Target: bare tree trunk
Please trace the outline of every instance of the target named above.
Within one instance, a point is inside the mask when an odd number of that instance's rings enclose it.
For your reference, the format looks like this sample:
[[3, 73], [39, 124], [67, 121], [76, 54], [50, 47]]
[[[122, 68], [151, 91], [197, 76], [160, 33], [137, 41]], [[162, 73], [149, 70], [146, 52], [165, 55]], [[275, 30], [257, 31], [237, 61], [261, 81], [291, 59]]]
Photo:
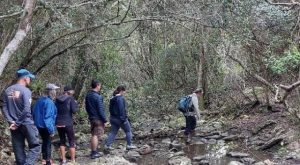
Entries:
[[36, 0], [25, 0], [25, 5], [23, 15], [20, 21], [20, 23], [17, 31], [15, 35], [15, 36], [5, 48], [1, 55], [0, 60], [0, 76], [2, 75], [3, 71], [12, 55], [13, 55], [27, 35], [31, 28], [31, 22], [33, 14], [33, 11], [35, 7]]
[[206, 59], [205, 57], [206, 49], [207, 48], [205, 43], [202, 43], [201, 48], [201, 52], [199, 53], [200, 57], [199, 60], [200, 58], [198, 69], [198, 78], [197, 87], [199, 87], [203, 89], [204, 94], [200, 99], [200, 110], [203, 111], [205, 107], [204, 101], [206, 100], [207, 93], [207, 80]]

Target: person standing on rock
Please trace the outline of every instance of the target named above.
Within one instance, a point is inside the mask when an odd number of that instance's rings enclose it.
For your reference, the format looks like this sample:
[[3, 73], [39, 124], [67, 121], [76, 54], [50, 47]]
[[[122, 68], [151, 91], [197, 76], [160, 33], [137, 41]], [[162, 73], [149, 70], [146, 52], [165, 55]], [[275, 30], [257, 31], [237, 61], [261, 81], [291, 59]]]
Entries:
[[52, 164], [53, 165], [51, 158], [51, 141], [55, 134], [55, 122], [57, 113], [57, 109], [55, 105], [54, 100], [56, 96], [56, 90], [60, 88], [54, 84], [47, 84], [44, 93], [44, 95], [40, 97], [39, 98], [36, 102], [33, 108], [33, 116], [34, 122], [37, 127], [39, 132], [42, 139], [42, 156], [43, 160], [42, 164], [50, 165]]
[[190, 109], [188, 112], [184, 113], [185, 118], [186, 122], [186, 125], [184, 133], [185, 137], [187, 143], [190, 143], [191, 139], [191, 137], [194, 133], [196, 127], [197, 119], [200, 120], [200, 113], [198, 99], [200, 97], [204, 94], [203, 93], [202, 89], [197, 89], [190, 95], [189, 96], [191, 97], [191, 101], [189, 104]]
[[101, 89], [101, 83], [97, 80], [92, 80], [91, 85], [92, 89], [88, 92], [85, 98], [85, 102], [86, 110], [88, 114], [90, 123], [91, 123], [91, 135], [92, 133], [91, 140], [91, 153], [90, 155], [91, 159], [99, 158], [101, 156], [99, 152], [97, 151], [98, 145], [98, 140], [101, 140], [102, 135], [104, 134], [104, 129], [106, 121], [107, 123], [106, 117], [103, 99], [103, 96], [99, 93]]
[[130, 123], [129, 123], [126, 109], [126, 105], [124, 96], [125, 92], [126, 91], [125, 86], [118, 86], [114, 92], [112, 97], [110, 100], [109, 110], [110, 112], [110, 116], [111, 130], [108, 136], [108, 139], [106, 140], [105, 149], [109, 150], [113, 149], [111, 146], [121, 126], [126, 135], [126, 139], [127, 143], [126, 149], [128, 150], [138, 148], [132, 144], [132, 135]]
[[[13, 151], [15, 155], [16, 163], [18, 165], [33, 165], [38, 158], [40, 153], [39, 134], [37, 129], [32, 119], [31, 110], [31, 104], [32, 100], [31, 96], [32, 94], [30, 90], [26, 87], [30, 84], [31, 80], [36, 77], [26, 69], [21, 69], [17, 71], [17, 79], [18, 77], [17, 83], [7, 88], [4, 93], [3, 103], [3, 107], [2, 112], [6, 120], [9, 124], [9, 128], [11, 132], [11, 136]], [[25, 151], [25, 138], [27, 141], [29, 149], [26, 155]]]
[[65, 164], [67, 163], [66, 154], [65, 147], [66, 149], [66, 137], [68, 138], [69, 146], [71, 161], [73, 163], [75, 163], [75, 133], [73, 127], [73, 115], [78, 109], [78, 105], [76, 101], [73, 96], [74, 94], [74, 89], [70, 86], [68, 85], [64, 87], [64, 91], [63, 95], [59, 96], [56, 100], [57, 113], [56, 124], [58, 132], [60, 139], [60, 152], [61, 164]]

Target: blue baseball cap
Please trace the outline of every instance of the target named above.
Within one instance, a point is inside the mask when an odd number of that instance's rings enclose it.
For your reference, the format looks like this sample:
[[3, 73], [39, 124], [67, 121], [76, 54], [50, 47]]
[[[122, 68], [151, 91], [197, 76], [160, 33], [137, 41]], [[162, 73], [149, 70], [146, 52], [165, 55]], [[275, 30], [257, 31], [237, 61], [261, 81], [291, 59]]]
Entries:
[[25, 69], [21, 69], [17, 71], [17, 77], [19, 78], [28, 77], [32, 79], [35, 79], [35, 77], [32, 73]]

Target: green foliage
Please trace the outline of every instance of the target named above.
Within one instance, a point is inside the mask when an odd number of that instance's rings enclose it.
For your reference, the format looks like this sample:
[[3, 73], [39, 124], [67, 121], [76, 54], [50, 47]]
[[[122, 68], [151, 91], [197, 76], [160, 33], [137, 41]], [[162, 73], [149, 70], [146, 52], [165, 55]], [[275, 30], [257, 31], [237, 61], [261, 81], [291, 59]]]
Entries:
[[297, 67], [300, 63], [300, 53], [297, 47], [296, 46], [292, 46], [292, 48], [285, 52], [283, 57], [279, 57], [271, 56], [267, 59], [265, 59], [266, 63], [267, 63], [267, 67], [271, 69], [274, 73], [281, 74], [289, 70], [289, 69], [293, 69]]
[[45, 83], [42, 81], [44, 80], [38, 79], [34, 80], [33, 80], [30, 85], [30, 90], [31, 88], [32, 92], [38, 95], [42, 95], [40, 94], [42, 93], [44, 88], [45, 88]]

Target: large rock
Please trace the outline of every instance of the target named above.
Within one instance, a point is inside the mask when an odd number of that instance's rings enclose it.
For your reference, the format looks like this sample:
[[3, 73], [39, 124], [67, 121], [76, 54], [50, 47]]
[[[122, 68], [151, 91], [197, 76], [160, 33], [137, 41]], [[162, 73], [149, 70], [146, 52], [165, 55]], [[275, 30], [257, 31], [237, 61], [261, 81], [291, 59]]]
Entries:
[[228, 136], [223, 138], [223, 140], [228, 141], [232, 141], [237, 140], [240, 138], [236, 135], [230, 135]]
[[227, 152], [227, 156], [235, 158], [240, 158], [249, 157], [250, 155], [246, 153], [238, 152], [229, 152], [228, 154]]
[[[136, 165], [136, 163], [132, 163], [122, 157], [116, 156], [105, 156], [100, 158], [98, 162], [94, 162], [95, 165], [101, 164], [102, 165]], [[89, 165], [93, 165], [91, 164], [93, 163], [89, 164]]]
[[241, 162], [247, 165], [251, 165], [255, 163], [257, 161], [255, 159], [246, 157], [244, 158], [243, 159], [242, 157]]
[[125, 154], [125, 158], [131, 162], [137, 162], [140, 157], [141, 159], [141, 154], [140, 156], [139, 152], [132, 150], [130, 151], [129, 151]]
[[172, 143], [170, 138], [166, 138], [162, 140], [162, 143], [165, 144], [171, 144]]
[[227, 165], [246, 165], [242, 163], [237, 161], [232, 161]]
[[263, 162], [258, 162], [256, 163], [252, 164], [254, 165], [265, 165], [265, 163]]
[[271, 148], [276, 145], [280, 143], [283, 139], [283, 137], [275, 137], [271, 139], [261, 146], [258, 148], [261, 150], [265, 150]]
[[151, 147], [148, 145], [143, 145], [143, 146], [139, 148], [138, 152], [140, 153], [138, 154], [145, 155], [151, 153], [153, 151]]
[[168, 164], [171, 165], [191, 165], [192, 163], [191, 164], [191, 159], [187, 158], [189, 157], [183, 156], [175, 156], [177, 157], [173, 157], [168, 160]]
[[207, 156], [205, 155], [199, 155], [201, 156], [197, 156], [193, 158], [193, 161], [200, 162], [202, 160], [208, 159], [207, 158]]

